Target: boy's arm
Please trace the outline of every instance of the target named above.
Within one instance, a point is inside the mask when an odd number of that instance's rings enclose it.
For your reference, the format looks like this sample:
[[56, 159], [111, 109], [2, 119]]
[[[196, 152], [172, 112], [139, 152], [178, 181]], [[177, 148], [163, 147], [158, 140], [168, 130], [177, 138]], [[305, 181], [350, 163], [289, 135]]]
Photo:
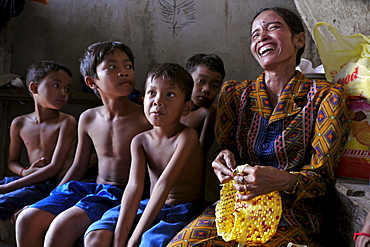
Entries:
[[194, 152], [194, 149], [199, 143], [197, 132], [193, 129], [187, 127], [183, 132], [181, 136], [176, 150], [168, 164], [162, 173], [156, 184], [153, 189], [149, 202], [144, 212], [129, 241], [128, 246], [137, 246], [140, 242], [141, 237], [144, 232], [148, 229], [155, 219], [163, 206], [168, 196], [168, 194], [173, 186], [183, 168], [186, 164], [189, 156]]
[[80, 119], [78, 125], [78, 142], [74, 160], [72, 165], [69, 169], [66, 174], [63, 178], [59, 185], [60, 185], [73, 180], [81, 180], [87, 170], [90, 160], [93, 149], [93, 144], [91, 139], [87, 132], [87, 127], [91, 124], [89, 113], [85, 112], [81, 114]]
[[[75, 138], [76, 121], [74, 117], [68, 116], [61, 124], [61, 125], [57, 142], [55, 149], [53, 153], [51, 162], [46, 166], [39, 169], [35, 172], [10, 183], [0, 187], [0, 193], [5, 193], [33, 184], [44, 181], [50, 178], [56, 176], [60, 172], [64, 165], [69, 153]], [[12, 129], [11, 132], [14, 130], [11, 134], [11, 138], [15, 138], [11, 145], [10, 150], [9, 160], [11, 164], [12, 169], [16, 168], [16, 163], [17, 155], [19, 160], [20, 151], [18, 151], [21, 145], [21, 141], [19, 135], [19, 131]]]
[[146, 160], [144, 151], [142, 145], [142, 141], [140, 141], [140, 137], [136, 136], [132, 141], [131, 146], [131, 153], [132, 159], [128, 184], [125, 189], [121, 202], [121, 206], [120, 213], [117, 224], [114, 236], [114, 246], [126, 246], [129, 234], [136, 216], [136, 214], [144, 189], [144, 185], [146, 165]]
[[201, 134], [199, 138], [203, 151], [204, 157], [206, 158], [209, 151], [214, 141], [215, 133], [214, 131], [216, 118], [216, 114], [217, 110], [215, 105], [213, 105], [209, 108], [209, 112], [205, 118]]
[[7, 166], [12, 172], [16, 174], [20, 174], [20, 172], [24, 167], [21, 165], [20, 160], [21, 153], [23, 142], [19, 134], [22, 123], [20, 119], [21, 118], [16, 118], [12, 121], [10, 129], [10, 142], [9, 151], [8, 162]]

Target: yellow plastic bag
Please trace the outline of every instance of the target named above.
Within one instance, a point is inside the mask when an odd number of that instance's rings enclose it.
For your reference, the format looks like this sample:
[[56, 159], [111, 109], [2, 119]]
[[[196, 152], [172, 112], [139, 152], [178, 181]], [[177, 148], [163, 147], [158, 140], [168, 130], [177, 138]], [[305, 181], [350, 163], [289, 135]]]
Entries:
[[[350, 133], [336, 171], [336, 176], [343, 177], [365, 179], [369, 179], [370, 165], [370, 36], [366, 36], [362, 34], [356, 34], [348, 36], [343, 36], [333, 27], [326, 23], [321, 22], [316, 24], [314, 31], [314, 35], [322, 62], [325, 69], [327, 80], [341, 83], [347, 90], [349, 97], [349, 106], [355, 117], [350, 124]], [[332, 42], [329, 41], [331, 35], [336, 40]], [[323, 35], [327, 28], [329, 32], [325, 37]]]
[[[244, 244], [248, 244], [248, 246], [253, 246], [262, 244], [268, 241], [276, 232], [282, 213], [282, 203], [280, 195], [278, 191], [274, 191], [268, 194], [259, 196], [249, 201], [241, 201], [236, 195], [237, 192], [234, 187], [235, 181], [231, 180], [230, 182], [224, 184], [220, 193], [220, 200], [216, 206], [216, 217], [215, 221], [218, 235], [223, 237], [224, 241], [229, 241], [234, 240], [240, 243], [238, 246], [244, 246]], [[238, 166], [237, 169], [243, 170], [243, 166]]]
[[[359, 33], [348, 36], [342, 36], [339, 31], [329, 24], [322, 22], [316, 24], [314, 31], [314, 35], [320, 57], [324, 66], [326, 78], [329, 81], [334, 81], [342, 84], [347, 90], [349, 96], [358, 96], [364, 98], [370, 103], [370, 37]], [[331, 42], [325, 37], [321, 31], [322, 26], [326, 26], [336, 41]]]
[[357, 62], [350, 61], [346, 64], [343, 67], [334, 78], [333, 80], [343, 85], [347, 90], [348, 95], [353, 96], [358, 96], [363, 99], [370, 103], [370, 52], [363, 52], [365, 57], [360, 57]]
[[[327, 23], [323, 22], [320, 22], [315, 25], [314, 30], [314, 36], [318, 49], [320, 57], [324, 66], [325, 70], [326, 77], [328, 81], [332, 81], [336, 75], [346, 63], [350, 61], [355, 62], [365, 54], [361, 53], [369, 51], [368, 45], [370, 45], [370, 37], [364, 35], [359, 33], [353, 35], [347, 36], [342, 36], [336, 28]], [[329, 30], [335, 40], [332, 42], [327, 39], [328, 35], [324, 36], [320, 29], [321, 26], [326, 26]]]

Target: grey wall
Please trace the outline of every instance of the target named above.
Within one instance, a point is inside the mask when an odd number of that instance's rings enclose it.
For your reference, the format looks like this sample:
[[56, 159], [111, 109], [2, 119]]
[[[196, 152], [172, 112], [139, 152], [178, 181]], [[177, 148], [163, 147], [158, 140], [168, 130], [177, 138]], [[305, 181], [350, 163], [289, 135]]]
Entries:
[[[188, 58], [197, 53], [216, 53], [224, 60], [226, 71], [226, 79], [232, 79], [239, 80], [256, 78], [262, 70], [249, 52], [249, 44], [250, 22], [257, 11], [263, 7], [272, 6], [281, 6], [297, 11], [293, 0], [150, 0], [50, 0], [48, 5], [27, 1], [24, 10], [18, 17], [14, 17], [5, 27], [0, 28], [0, 74], [11, 73], [25, 76], [27, 68], [30, 64], [44, 59], [53, 60], [63, 63], [71, 69], [74, 75], [74, 81], [73, 90], [81, 90], [79, 67], [79, 59], [87, 46], [98, 41], [115, 40], [124, 42], [132, 48], [135, 56], [135, 66], [137, 77], [137, 88], [142, 92], [146, 72], [156, 64], [162, 62], [175, 62], [184, 66]], [[213, 201], [218, 198], [219, 190], [218, 182], [212, 170], [211, 166], [207, 166], [206, 188], [207, 192], [206, 200]], [[73, 105], [69, 104], [63, 111], [75, 115], [77, 119], [81, 111]], [[9, 103], [1, 115], [21, 106]], [[175, 4], [179, 8], [174, 22], [171, 15]], [[7, 127], [14, 116], [7, 114]], [[189, 2], [188, 9], [181, 8], [182, 3]], [[7, 171], [0, 163], [0, 175]], [[161, 3], [168, 7], [168, 12], [161, 8]], [[22, 107], [21, 114], [31, 111]], [[5, 141], [1, 141], [0, 148], [6, 146]], [[7, 135], [5, 128], [0, 134]]]
[[[88, 45], [99, 41], [114, 40], [122, 41], [131, 47], [136, 58], [137, 88], [141, 91], [146, 72], [155, 64], [161, 62], [174, 62], [184, 65], [189, 57], [197, 53], [216, 53], [224, 60], [226, 68], [226, 79], [253, 79], [262, 71], [249, 52], [250, 21], [260, 8], [268, 6], [280, 6], [289, 8], [297, 11], [293, 0], [214, 0], [210, 1], [200, 0], [149, 0], [145, 1], [121, 0], [50, 0], [48, 5], [26, 1], [25, 9], [20, 16], [12, 18], [5, 33], [7, 37], [5, 50], [11, 53], [11, 62], [4, 61], [3, 73], [12, 73], [25, 75], [27, 67], [32, 63], [44, 59], [55, 60], [65, 64], [73, 70], [75, 84], [73, 88], [77, 90], [80, 86], [79, 81], [78, 59]], [[168, 5], [169, 10], [177, 4], [176, 25], [177, 29], [173, 29], [174, 25], [169, 15], [169, 23], [165, 22], [164, 11], [161, 7], [161, 3]], [[181, 5], [185, 2], [191, 2], [186, 15]]]

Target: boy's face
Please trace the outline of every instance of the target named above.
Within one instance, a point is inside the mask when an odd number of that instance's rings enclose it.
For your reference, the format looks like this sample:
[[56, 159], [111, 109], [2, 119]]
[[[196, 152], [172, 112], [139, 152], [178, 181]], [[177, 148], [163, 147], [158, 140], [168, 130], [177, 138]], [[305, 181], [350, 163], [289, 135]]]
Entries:
[[94, 89], [98, 89], [101, 96], [105, 95], [118, 96], [128, 96], [133, 90], [135, 86], [136, 78], [132, 63], [127, 55], [123, 52], [119, 50], [115, 50], [110, 54], [106, 55], [104, 59], [97, 67], [97, 78], [92, 78], [88, 76], [85, 80], [90, 87]]
[[148, 79], [146, 83], [146, 88], [144, 98], [144, 112], [149, 122], [154, 126], [167, 126], [173, 124], [179, 124], [180, 119], [182, 115], [186, 115], [192, 107], [192, 102], [190, 101], [186, 102], [184, 93], [176, 86], [171, 84], [168, 79], [163, 79], [163, 77], [154, 79], [150, 82], [151, 78]]
[[212, 104], [216, 97], [220, 89], [222, 81], [222, 75], [209, 69], [203, 65], [199, 65], [194, 72], [190, 73], [194, 81], [194, 87], [192, 93], [192, 100], [194, 104], [200, 107], [208, 107]]
[[71, 87], [72, 79], [66, 72], [62, 70], [57, 70], [59, 71], [54, 71], [50, 73], [45, 77], [43, 78], [41, 82], [37, 83], [33, 82], [30, 83], [30, 90], [33, 94], [36, 103], [41, 105], [46, 108], [55, 109], [60, 109], [67, 103], [69, 95], [69, 91]]

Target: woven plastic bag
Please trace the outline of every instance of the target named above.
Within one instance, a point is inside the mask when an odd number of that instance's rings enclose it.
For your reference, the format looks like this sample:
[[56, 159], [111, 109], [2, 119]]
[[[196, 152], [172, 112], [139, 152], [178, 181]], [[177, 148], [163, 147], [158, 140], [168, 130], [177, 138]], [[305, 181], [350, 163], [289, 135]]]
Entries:
[[[314, 35], [320, 57], [324, 66], [326, 78], [329, 81], [334, 81], [342, 84], [347, 90], [348, 95], [353, 96], [358, 96], [364, 98], [369, 102], [370, 100], [370, 37], [359, 33], [348, 36], [342, 36], [339, 31], [329, 24], [322, 22], [318, 22], [314, 28]], [[321, 31], [322, 26], [326, 26], [335, 40], [334, 42], [330, 42], [323, 34]]]
[[[239, 242], [239, 246], [244, 246], [244, 244], [248, 244], [250, 246], [259, 245], [264, 243], [271, 239], [276, 232], [281, 217], [282, 209], [282, 204], [280, 194], [276, 191], [263, 195], [257, 197], [249, 201], [242, 201], [236, 196], [237, 192], [234, 187], [235, 181], [231, 180], [230, 182], [223, 184], [220, 194], [220, 200], [216, 206], [216, 226], [218, 235], [223, 237], [226, 242], [233, 240]], [[239, 166], [237, 169], [241, 172], [245, 166]]]

